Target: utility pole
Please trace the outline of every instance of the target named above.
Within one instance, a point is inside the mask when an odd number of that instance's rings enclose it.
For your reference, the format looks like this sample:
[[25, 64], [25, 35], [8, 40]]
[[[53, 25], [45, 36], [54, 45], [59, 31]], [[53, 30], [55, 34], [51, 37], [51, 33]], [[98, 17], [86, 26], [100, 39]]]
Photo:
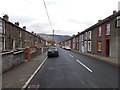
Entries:
[[53, 46], [55, 43], [54, 35], [55, 31], [61, 31], [59, 30], [53, 30]]
[[55, 30], [53, 30], [53, 46], [54, 44], [54, 34]]

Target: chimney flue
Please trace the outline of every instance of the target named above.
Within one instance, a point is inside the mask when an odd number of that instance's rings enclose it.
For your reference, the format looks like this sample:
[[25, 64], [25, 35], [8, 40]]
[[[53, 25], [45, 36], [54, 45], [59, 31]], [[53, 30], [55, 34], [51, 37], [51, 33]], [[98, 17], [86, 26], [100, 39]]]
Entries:
[[116, 9], [115, 11], [114, 9], [113, 14], [117, 13]]
[[9, 19], [9, 17], [6, 13], [3, 17], [3, 19], [4, 19], [8, 21]]
[[26, 26], [23, 26], [23, 29], [26, 30]]
[[102, 21], [103, 20], [98, 20], [98, 23]]
[[19, 22], [15, 22], [15, 25], [19, 26]]

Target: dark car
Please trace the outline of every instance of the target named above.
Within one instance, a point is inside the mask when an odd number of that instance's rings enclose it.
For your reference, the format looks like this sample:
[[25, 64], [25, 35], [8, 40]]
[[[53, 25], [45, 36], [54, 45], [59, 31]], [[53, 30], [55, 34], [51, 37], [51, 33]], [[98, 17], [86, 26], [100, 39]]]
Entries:
[[53, 48], [49, 48], [48, 51], [48, 57], [54, 56], [58, 57], [59, 56], [59, 52], [57, 47], [51, 47]]

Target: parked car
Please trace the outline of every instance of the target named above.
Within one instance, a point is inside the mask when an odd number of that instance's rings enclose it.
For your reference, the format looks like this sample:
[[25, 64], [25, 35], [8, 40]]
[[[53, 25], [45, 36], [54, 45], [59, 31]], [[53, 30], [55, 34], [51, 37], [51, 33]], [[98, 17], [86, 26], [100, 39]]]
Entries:
[[52, 47], [48, 49], [48, 57], [54, 56], [58, 57], [59, 56], [59, 52], [57, 47]]
[[62, 49], [65, 49], [65, 46], [62, 46]]
[[65, 48], [66, 50], [70, 50], [72, 49], [68, 46], [66, 46]]

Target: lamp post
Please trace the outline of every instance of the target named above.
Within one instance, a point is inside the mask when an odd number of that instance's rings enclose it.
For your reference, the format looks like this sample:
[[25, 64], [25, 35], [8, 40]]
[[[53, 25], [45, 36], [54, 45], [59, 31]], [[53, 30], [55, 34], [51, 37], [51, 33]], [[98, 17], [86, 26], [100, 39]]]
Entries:
[[55, 31], [61, 31], [59, 30], [53, 30], [53, 46], [55, 44], [54, 35]]

